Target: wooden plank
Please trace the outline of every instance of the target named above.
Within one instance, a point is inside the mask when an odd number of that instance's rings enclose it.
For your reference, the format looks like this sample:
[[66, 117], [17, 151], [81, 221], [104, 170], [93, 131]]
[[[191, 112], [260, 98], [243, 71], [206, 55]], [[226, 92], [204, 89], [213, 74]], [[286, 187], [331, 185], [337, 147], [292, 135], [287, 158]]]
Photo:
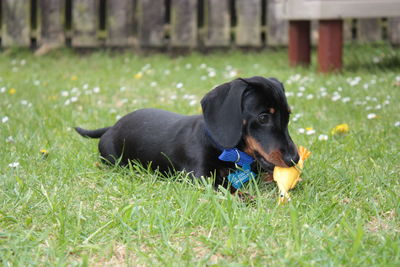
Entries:
[[352, 19], [344, 19], [343, 22], [343, 34], [344, 42], [348, 43], [353, 41], [353, 29], [354, 25], [353, 21], [355, 21]]
[[288, 47], [289, 53], [289, 63], [291, 67], [301, 65], [308, 66], [311, 61], [311, 50], [310, 27], [311, 23], [307, 20], [298, 20], [294, 21], [289, 21], [289, 43]]
[[374, 42], [381, 41], [382, 39], [382, 28], [379, 19], [376, 19], [372, 18], [374, 19], [359, 19], [357, 25], [357, 38], [359, 42]]
[[343, 42], [343, 20], [319, 20], [319, 34], [318, 53], [318, 57], [319, 71], [325, 73], [335, 71], [340, 71], [342, 66]]
[[197, 42], [197, 0], [171, 0], [171, 45], [174, 47], [186, 47], [190, 48], [196, 46]]
[[288, 45], [288, 21], [277, 17], [280, 7], [281, 1], [277, 0], [268, 0], [267, 5], [267, 14], [266, 18], [267, 32], [267, 44], [271, 46]]
[[142, 47], [160, 47], [165, 45], [165, 35], [166, 13], [165, 0], [138, 0], [138, 14], [139, 36], [139, 42]]
[[214, 47], [228, 46], [230, 43], [230, 24], [229, 1], [227, 0], [205, 0], [205, 31], [204, 42], [205, 46]]
[[65, 6], [63, 1], [55, 0], [40, 0], [39, 4], [40, 18], [40, 22], [39, 26], [40, 30], [40, 34], [38, 40], [39, 45], [42, 47], [55, 47], [63, 45], [65, 42], [64, 20], [64, 16]]
[[73, 0], [72, 5], [72, 24], [73, 28], [72, 41], [72, 46], [77, 47], [95, 47], [100, 44], [99, 40], [97, 36], [97, 32], [99, 23], [99, 0]]
[[18, 46], [22, 47], [26, 47], [30, 46], [30, 1], [14, 0], [2, 0], [2, 45], [5, 47]]
[[134, 42], [133, 32], [133, 28], [134, 1], [130, 0], [115, 0], [113, 1], [107, 1], [107, 8], [106, 12], [107, 20], [107, 34], [106, 45], [114, 47], [123, 47], [132, 45]]
[[388, 21], [388, 38], [391, 44], [396, 45], [400, 45], [400, 17], [397, 17], [393, 18], [389, 18]]
[[235, 4], [235, 8], [237, 16], [236, 38], [236, 43], [238, 46], [257, 47], [261, 46], [262, 43], [261, 38], [261, 12], [262, 8], [261, 4], [261, 0], [236, 0]]
[[313, 20], [312, 22], [311, 20], [311, 45], [316, 46], [317, 46], [318, 42], [318, 30], [319, 24], [317, 20]]

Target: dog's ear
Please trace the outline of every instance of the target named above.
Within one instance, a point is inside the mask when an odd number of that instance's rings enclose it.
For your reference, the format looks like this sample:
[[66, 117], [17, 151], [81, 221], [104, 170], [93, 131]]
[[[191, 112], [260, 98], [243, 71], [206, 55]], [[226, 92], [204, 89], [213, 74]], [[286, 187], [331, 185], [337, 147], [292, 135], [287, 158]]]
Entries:
[[255, 77], [247, 78], [243, 79], [245, 82], [254, 87], [263, 88], [278, 88], [283, 90], [281, 91], [285, 91], [282, 83], [277, 79], [273, 77], [269, 78], [265, 78], [260, 76], [253, 76]]
[[218, 144], [225, 148], [233, 148], [238, 144], [242, 135], [242, 96], [248, 85], [241, 79], [237, 79], [232, 82], [223, 84], [217, 87], [204, 96], [201, 102], [204, 117], [206, 125], [211, 136]]

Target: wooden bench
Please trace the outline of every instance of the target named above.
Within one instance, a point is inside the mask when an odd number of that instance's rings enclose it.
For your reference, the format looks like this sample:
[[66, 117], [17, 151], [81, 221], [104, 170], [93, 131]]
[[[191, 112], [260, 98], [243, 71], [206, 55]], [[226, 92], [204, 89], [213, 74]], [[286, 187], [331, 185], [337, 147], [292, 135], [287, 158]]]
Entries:
[[289, 62], [291, 66], [306, 65], [310, 65], [310, 50], [311, 46], [310, 33], [310, 20], [319, 20], [318, 58], [319, 72], [325, 72], [336, 71], [340, 70], [342, 66], [343, 36], [343, 24], [342, 19], [347, 18], [368, 18], [391, 17], [400, 17], [400, 0], [281, 0], [279, 9], [277, 16], [284, 19], [289, 20]]

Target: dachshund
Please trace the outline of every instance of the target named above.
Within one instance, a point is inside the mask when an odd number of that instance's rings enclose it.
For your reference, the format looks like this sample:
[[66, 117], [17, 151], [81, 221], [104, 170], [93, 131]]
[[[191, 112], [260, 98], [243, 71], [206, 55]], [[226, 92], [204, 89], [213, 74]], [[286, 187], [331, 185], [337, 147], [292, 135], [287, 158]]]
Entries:
[[131, 161], [139, 162], [145, 166], [151, 164], [152, 169], [167, 173], [173, 170], [190, 172], [194, 178], [215, 176], [214, 186], [222, 186], [230, 189], [233, 194], [237, 190], [227, 181], [226, 176], [235, 169], [235, 163], [220, 160], [219, 156], [224, 149], [236, 148], [256, 159], [251, 165], [251, 169], [258, 173], [262, 170], [268, 173], [272, 173], [274, 166], [290, 167], [296, 164], [299, 159], [298, 151], [288, 132], [288, 126], [290, 111], [285, 94], [283, 84], [276, 79], [256, 76], [249, 78], [239, 78], [216, 87], [205, 95], [201, 101], [203, 115], [186, 116], [162, 110], [149, 108], [137, 110], [122, 117], [114, 126], [92, 130], [87, 130], [76, 127], [76, 132], [85, 137], [100, 138], [99, 151], [103, 161], [112, 164], [126, 165]]

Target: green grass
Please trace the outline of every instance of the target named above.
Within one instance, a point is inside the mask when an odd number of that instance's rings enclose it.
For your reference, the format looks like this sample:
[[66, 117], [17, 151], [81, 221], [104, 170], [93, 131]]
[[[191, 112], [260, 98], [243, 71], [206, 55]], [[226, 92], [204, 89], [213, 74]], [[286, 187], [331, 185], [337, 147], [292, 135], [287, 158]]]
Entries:
[[[400, 52], [383, 45], [373, 46], [350, 46], [345, 49], [345, 69], [341, 74], [321, 75], [315, 72], [316, 67], [292, 69], [287, 67], [286, 50], [244, 53], [238, 51], [206, 55], [196, 54], [175, 58], [160, 54], [144, 57], [126, 53], [97, 52], [82, 56], [67, 50], [56, 51], [45, 57], [35, 57], [25, 50], [0, 54], [0, 100], [0, 262], [4, 265], [157, 265], [178, 266], [215, 264], [219, 266], [294, 265], [365, 265], [400, 266], [399, 182], [400, 127], [394, 125], [400, 121]], [[191, 184], [183, 172], [166, 179], [139, 166], [126, 169], [98, 166], [97, 140], [84, 139], [73, 131], [74, 126], [94, 128], [112, 125], [118, 117], [138, 108], [155, 107], [186, 114], [200, 113], [199, 99], [214, 86], [233, 79], [236, 74], [242, 77], [257, 75], [276, 77], [284, 82], [293, 111], [290, 130], [294, 143], [308, 147], [314, 153], [306, 163], [302, 182], [292, 191], [292, 202], [285, 206], [277, 206], [278, 193], [275, 185], [252, 183], [243, 190], [257, 196], [254, 206], [247, 205], [224, 191], [214, 192], [210, 183]], [[341, 123], [349, 124], [350, 132], [344, 136], [331, 136], [331, 129]], [[299, 133], [299, 129], [309, 127], [315, 130], [314, 134]], [[319, 135], [328, 135], [328, 141], [319, 140]], [[48, 151], [47, 157], [40, 154], [41, 148]], [[378, 115], [373, 120], [366, 117], [371, 113]], [[339, 93], [341, 99], [332, 100]]]

